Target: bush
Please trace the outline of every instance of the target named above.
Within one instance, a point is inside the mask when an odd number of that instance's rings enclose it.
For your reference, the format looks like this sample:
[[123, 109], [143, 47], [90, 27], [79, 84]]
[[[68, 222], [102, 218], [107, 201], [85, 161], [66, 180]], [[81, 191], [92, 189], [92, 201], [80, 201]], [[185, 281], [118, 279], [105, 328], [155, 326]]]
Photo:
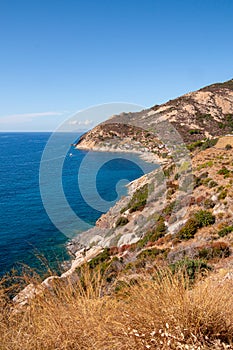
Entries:
[[136, 190], [133, 195], [127, 207], [131, 213], [136, 211], [139, 210], [143, 210], [146, 204], [148, 196], [148, 184], [145, 184], [145, 185]]
[[223, 237], [227, 235], [232, 232], [233, 232], [233, 226], [227, 226], [223, 228], [218, 232], [218, 235], [221, 237]]
[[186, 223], [180, 230], [177, 235], [177, 239], [178, 238], [181, 240], [187, 240], [193, 238], [198, 229], [198, 225], [196, 220], [194, 218], [190, 218]]
[[102, 253], [101, 253], [95, 257], [90, 261], [89, 262], [88, 264], [91, 269], [93, 269], [102, 263], [108, 261], [110, 258], [110, 250], [109, 248], [105, 248]]
[[137, 248], [141, 248], [145, 247], [148, 242], [154, 242], [158, 240], [159, 238], [163, 237], [166, 233], [166, 227], [165, 225], [164, 218], [161, 216], [158, 220], [156, 225], [154, 229], [147, 232], [143, 238], [136, 243], [137, 247]]
[[130, 221], [125, 217], [122, 216], [118, 218], [116, 222], [116, 227], [127, 225], [126, 224]]
[[215, 223], [215, 218], [212, 214], [211, 212], [205, 210], [201, 210], [196, 213], [195, 214], [194, 216], [196, 220], [198, 227], [199, 228], [207, 226], [212, 225]]
[[199, 250], [199, 258], [209, 260], [209, 259], [218, 258], [225, 258], [229, 256], [230, 254], [230, 249], [228, 245], [224, 242], [216, 242]]
[[228, 143], [225, 147], [226, 150], [231, 150], [232, 148], [233, 147], [229, 144]]
[[212, 180], [211, 179], [208, 183], [208, 187], [211, 188], [216, 187], [218, 184], [216, 181]]
[[205, 150], [212, 147], [216, 145], [218, 141], [218, 138], [214, 138], [216, 139], [208, 139], [202, 144], [201, 149], [204, 150]]
[[200, 130], [196, 129], [193, 129], [189, 130], [189, 132], [190, 135], [200, 134], [202, 132]]
[[225, 188], [223, 191], [222, 190], [218, 196], [218, 200], [222, 200], [226, 198], [227, 194], [227, 190]]
[[155, 248], [151, 249], [143, 250], [137, 257], [137, 259], [139, 259], [154, 258], [160, 254], [164, 252], [164, 250]]
[[215, 218], [209, 211], [203, 210], [196, 212], [191, 218], [190, 217], [186, 223], [177, 234], [177, 238], [183, 240], [187, 240], [193, 238], [198, 229], [207, 226], [211, 225], [215, 223]]
[[183, 270], [184, 274], [188, 276], [190, 280], [194, 280], [199, 273], [203, 274], [209, 270], [211, 270], [211, 267], [208, 265], [202, 260], [197, 259], [197, 260], [185, 258], [185, 259], [180, 260], [175, 263], [170, 265], [170, 267], [173, 273], [176, 273]]
[[214, 207], [215, 205], [215, 204], [211, 199], [207, 199], [204, 201], [204, 205], [205, 209], [210, 209]]
[[222, 175], [224, 175], [224, 178], [229, 177], [230, 173], [231, 173], [229, 169], [227, 169], [224, 165], [217, 173], [217, 174]]
[[197, 148], [201, 147], [203, 143], [201, 140], [199, 140], [197, 141], [192, 143], [188, 145], [187, 146], [188, 150], [192, 152], [193, 151]]
[[201, 148], [201, 150], [204, 150], [209, 148], [215, 146], [218, 141], [218, 138], [214, 139], [208, 139], [204, 141], [199, 140], [188, 145], [187, 146], [187, 147], [189, 151], [193, 151], [197, 148]]

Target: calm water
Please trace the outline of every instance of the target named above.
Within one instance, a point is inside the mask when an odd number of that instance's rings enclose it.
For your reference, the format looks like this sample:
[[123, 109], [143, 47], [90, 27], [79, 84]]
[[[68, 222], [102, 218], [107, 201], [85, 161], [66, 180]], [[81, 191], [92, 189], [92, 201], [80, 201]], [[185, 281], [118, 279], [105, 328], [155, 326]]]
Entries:
[[[44, 208], [40, 194], [39, 181], [39, 172], [41, 156], [51, 133], [0, 133], [0, 255], [0, 276], [14, 267], [20, 267], [23, 263], [42, 272], [44, 268], [40, 257], [44, 257], [52, 268], [57, 268], [58, 264], [68, 258], [65, 246], [68, 238], [57, 229], [51, 221]], [[122, 195], [126, 194], [126, 189], [121, 182], [116, 190], [116, 185], [122, 178], [131, 181], [143, 174], [140, 164], [146, 167], [147, 172], [155, 168], [155, 165], [145, 163], [132, 155], [132, 161], [121, 158], [121, 154], [114, 154], [114, 160], [109, 160], [105, 153], [94, 152], [89, 154], [92, 166], [88, 167], [85, 179], [86, 183], [82, 184], [87, 194], [90, 190], [89, 181], [93, 171], [95, 171], [95, 162], [102, 164], [96, 175], [96, 186], [101, 197], [106, 201], [115, 201]], [[86, 203], [81, 194], [78, 184], [78, 173], [81, 162], [86, 157], [88, 152], [70, 149], [64, 159], [62, 175], [62, 183], [65, 196], [71, 208], [82, 220], [78, 226], [76, 222], [70, 222], [67, 218], [65, 211], [59, 210], [60, 196], [51, 192], [51, 196], [55, 199], [56, 205], [54, 209], [58, 214], [60, 222], [71, 232], [80, 232], [87, 229], [88, 225], [93, 225], [102, 213]], [[48, 192], [53, 190], [50, 185], [53, 174], [51, 169], [56, 169], [56, 160], [52, 159], [48, 167]]]

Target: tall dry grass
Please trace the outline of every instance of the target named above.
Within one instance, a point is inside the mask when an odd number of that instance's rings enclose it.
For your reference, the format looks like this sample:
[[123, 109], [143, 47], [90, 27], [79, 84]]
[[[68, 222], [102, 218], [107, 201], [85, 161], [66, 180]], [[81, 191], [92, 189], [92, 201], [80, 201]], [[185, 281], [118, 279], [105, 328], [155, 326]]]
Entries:
[[219, 284], [210, 279], [200, 280], [190, 288], [187, 285], [187, 279], [181, 272], [173, 276], [170, 271], [156, 273], [153, 278], [145, 276], [141, 281], [110, 296], [103, 295], [103, 280], [100, 273], [93, 273], [85, 267], [81, 281], [75, 283], [55, 282], [52, 291], [47, 291], [33, 299], [27, 307], [12, 309], [11, 303], [6, 298], [2, 288], [0, 299], [0, 349], [15, 350], [91, 349], [100, 350], [116, 349], [120, 350], [137, 349], [230, 349], [233, 341], [233, 281], [225, 281]]

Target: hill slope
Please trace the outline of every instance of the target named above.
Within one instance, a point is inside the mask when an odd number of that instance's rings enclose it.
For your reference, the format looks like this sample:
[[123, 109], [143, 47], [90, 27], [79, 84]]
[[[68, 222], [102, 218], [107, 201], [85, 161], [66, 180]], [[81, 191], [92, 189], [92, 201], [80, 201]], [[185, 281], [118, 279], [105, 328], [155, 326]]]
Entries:
[[143, 146], [144, 150], [152, 151], [161, 155], [161, 148], [158, 147], [163, 137], [164, 131], [161, 136], [161, 130], [158, 131], [159, 124], [164, 123], [164, 128], [168, 127], [168, 123], [174, 127], [180, 135], [182, 140], [187, 144], [205, 138], [209, 138], [227, 134], [233, 132], [233, 80], [224, 83], [214, 84], [194, 92], [189, 93], [161, 105], [157, 105], [149, 109], [136, 113], [123, 113], [110, 119], [94, 128], [83, 136], [76, 146], [81, 149], [112, 150], [116, 149], [141, 151], [138, 149]]
[[[232, 292], [233, 272], [233, 136], [222, 136], [233, 131], [233, 80], [224, 83], [212, 85], [139, 113], [129, 113], [116, 116], [98, 126], [83, 136], [76, 147], [80, 148], [111, 151], [120, 150], [137, 152], [163, 162], [160, 168], [130, 183], [127, 196], [122, 199], [96, 222], [96, 226], [71, 241], [69, 247], [73, 260], [70, 269], [59, 276], [51, 276], [38, 285], [31, 283], [13, 299], [19, 313], [12, 314], [10, 320], [12, 327], [8, 327], [8, 309], [2, 306], [3, 324], [8, 335], [1, 342], [7, 345], [9, 340], [13, 343], [14, 332], [7, 331], [15, 328], [24, 343], [27, 338], [28, 349], [34, 348], [97, 349], [233, 349], [233, 330], [232, 326], [233, 304]], [[27, 325], [27, 317], [30, 324], [36, 326], [38, 337], [34, 338]], [[16, 321], [22, 316], [23, 328]], [[65, 340], [60, 338], [65, 331]]]

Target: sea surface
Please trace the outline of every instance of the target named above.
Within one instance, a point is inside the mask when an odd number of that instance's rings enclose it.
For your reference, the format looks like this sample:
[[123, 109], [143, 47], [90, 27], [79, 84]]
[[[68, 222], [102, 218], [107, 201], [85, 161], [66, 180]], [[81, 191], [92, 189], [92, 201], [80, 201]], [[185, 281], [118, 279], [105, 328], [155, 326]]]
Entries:
[[[58, 150], [58, 158], [63, 157], [61, 180], [64, 195], [69, 206], [68, 212], [62, 207], [60, 194], [56, 192], [51, 184], [57, 180], [56, 173], [56, 167], [60, 166], [55, 159], [56, 151], [54, 147], [52, 159], [48, 157], [44, 160], [48, 164], [46, 176], [43, 177], [43, 187], [56, 204], [52, 210], [52, 215], [48, 216], [42, 200], [39, 183], [40, 179], [40, 164], [43, 152], [52, 133], [0, 133], [0, 275], [3, 275], [13, 269], [21, 270], [25, 265], [43, 275], [48, 268], [58, 271], [62, 261], [68, 260], [69, 256], [66, 249], [66, 244], [71, 236], [85, 230], [96, 222], [102, 213], [106, 212], [108, 208], [98, 208], [98, 200], [90, 184], [90, 179], [95, 177], [97, 190], [104, 203], [109, 202], [109, 207], [123, 195], [127, 193], [124, 180], [131, 181], [154, 169], [156, 165], [144, 162], [133, 154], [128, 160], [122, 153], [116, 153], [109, 158], [105, 152], [89, 152], [77, 150], [70, 144], [70, 136], [62, 135], [66, 153], [61, 156]], [[78, 177], [81, 165], [87, 154], [89, 160], [82, 169], [82, 175], [81, 192]], [[70, 235], [60, 231], [55, 225], [54, 215], [59, 218], [59, 227], [65, 227]], [[70, 210], [77, 215], [78, 220], [69, 220]], [[81, 134], [77, 134], [72, 137], [74, 143]], [[85, 198], [84, 191], [91, 198], [90, 202]], [[100, 168], [96, 171], [96, 163]]]

